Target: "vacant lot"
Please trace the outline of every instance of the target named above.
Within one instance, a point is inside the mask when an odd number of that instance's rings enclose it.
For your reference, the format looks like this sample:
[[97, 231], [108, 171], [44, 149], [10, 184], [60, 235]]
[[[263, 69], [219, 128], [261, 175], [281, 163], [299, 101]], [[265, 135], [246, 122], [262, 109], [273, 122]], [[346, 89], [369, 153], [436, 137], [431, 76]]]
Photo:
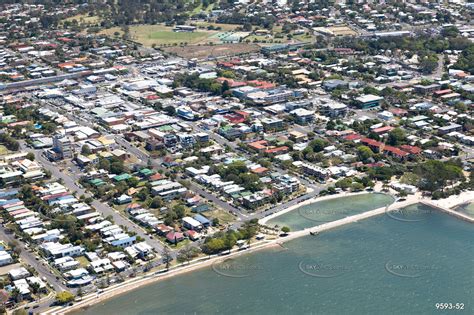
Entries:
[[182, 57], [190, 59], [193, 58], [202, 59], [219, 57], [226, 56], [233, 56], [246, 53], [250, 53], [259, 51], [261, 47], [254, 44], [239, 43], [237, 44], [209, 45], [197, 45], [182, 47], [173, 47], [163, 48], [164, 51], [175, 54]]
[[[174, 32], [173, 27], [169, 27], [162, 25], [137, 25], [135, 26], [130, 26], [130, 34], [131, 40], [135, 41], [150, 47], [154, 44], [158, 46], [162, 45], [185, 44], [183, 43], [190, 44], [207, 43], [210, 36], [214, 35], [217, 31], [198, 30], [194, 32]], [[117, 36], [121, 36], [123, 32], [120, 27], [113, 27], [115, 28], [105, 29], [101, 33], [112, 37]]]
[[102, 19], [98, 16], [89, 16], [85, 14], [79, 14], [65, 19], [62, 21], [66, 21], [71, 22], [74, 20], [75, 20], [80, 24], [84, 24], [95, 25], [101, 22]]

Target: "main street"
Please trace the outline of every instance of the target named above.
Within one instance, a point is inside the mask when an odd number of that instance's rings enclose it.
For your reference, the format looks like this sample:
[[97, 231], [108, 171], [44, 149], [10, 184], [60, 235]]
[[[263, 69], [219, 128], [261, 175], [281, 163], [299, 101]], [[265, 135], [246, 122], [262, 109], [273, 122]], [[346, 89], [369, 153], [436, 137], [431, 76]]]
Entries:
[[[192, 191], [221, 208], [237, 216], [238, 220], [237, 225], [244, 221], [254, 218], [261, 218], [285, 209], [307, 199], [317, 196], [321, 190], [327, 188], [327, 185], [312, 182], [300, 176], [291, 175], [298, 178], [303, 185], [311, 191], [304, 195], [259, 213], [249, 213], [245, 210], [237, 208], [228, 202], [221, 199], [194, 182], [190, 181], [188, 188]], [[119, 135], [105, 134], [108, 136], [113, 136], [115, 142], [127, 152], [131, 153], [139, 160], [142, 165], [151, 165], [165, 172], [169, 170], [162, 165], [161, 159], [152, 158], [148, 153], [140, 149]], [[88, 193], [82, 188], [78, 187], [75, 183], [79, 178], [77, 170], [73, 170], [71, 177], [66, 175], [48, 161], [40, 154], [40, 159], [53, 174], [56, 178], [63, 178], [65, 184], [73, 191], [77, 191], [79, 195]], [[212, 140], [222, 146], [229, 146], [235, 151], [239, 152], [249, 158], [251, 158], [251, 154], [240, 147], [237, 142], [233, 142], [228, 140], [214, 132], [209, 132], [203, 129], [195, 122], [188, 122], [196, 132], [205, 132], [209, 134]], [[141, 233], [141, 228], [137, 226], [129, 220], [124, 218], [113, 209], [101, 202], [94, 199], [93, 205], [101, 212], [105, 215], [111, 215], [114, 219], [116, 223], [129, 227], [133, 226], [135, 230], [139, 230]], [[85, 125], [94, 128], [93, 119], [89, 120], [65, 112], [60, 107], [50, 103], [42, 101], [43, 105], [54, 111], [60, 111], [70, 119], [81, 125]], [[272, 164], [272, 168], [282, 174], [288, 174], [287, 170], [282, 169]], [[154, 247], [162, 250], [163, 245], [157, 241], [155, 241]], [[297, 125], [298, 130], [305, 131], [303, 126]], [[144, 237], [147, 241], [151, 239], [150, 237]], [[38, 155], [38, 151], [35, 151], [35, 155]], [[143, 237], [142, 234], [136, 233]]]
[[[214, 195], [206, 190], [196, 183], [190, 182], [189, 189], [199, 195], [225, 210], [236, 215], [240, 221], [248, 220], [250, 216], [246, 210], [240, 209]], [[162, 165], [161, 159], [152, 158], [149, 154], [141, 150], [131, 143], [124, 139], [122, 135], [105, 134], [108, 136], [113, 136], [116, 143], [122, 147], [126, 151], [134, 155], [144, 165], [150, 164], [158, 169], [165, 171], [169, 170]], [[229, 146], [234, 150], [239, 152], [250, 158], [250, 154], [246, 151], [239, 147], [238, 143], [230, 141], [214, 132], [209, 132], [203, 129], [195, 122], [188, 122], [196, 132], [204, 132], [209, 134], [211, 139], [222, 146]], [[51, 110], [60, 112], [70, 119], [74, 121], [79, 125], [83, 125], [95, 128], [94, 120], [91, 116], [89, 120], [66, 112], [59, 106], [40, 100], [43, 105]], [[298, 178], [303, 185], [311, 190], [311, 193], [296, 199], [303, 198], [310, 198], [315, 196], [322, 190], [326, 188], [324, 185], [311, 182], [300, 176], [292, 175]], [[94, 202], [99, 207], [101, 212], [108, 213], [112, 212], [114, 218], [119, 215], [112, 208], [102, 209], [105, 205], [95, 200]], [[266, 211], [272, 211], [272, 213], [285, 209], [295, 202], [294, 200]], [[82, 194], [86, 193], [84, 189], [81, 189], [75, 185], [74, 180], [69, 180], [68, 186], [76, 186], [75, 190]], [[272, 165], [272, 168], [282, 174], [288, 174], [288, 171], [282, 169], [275, 165]], [[55, 175], [64, 176], [59, 170], [56, 170]], [[299, 130], [304, 130], [303, 126], [296, 125]], [[77, 177], [77, 172], [73, 172], [74, 173]], [[51, 167], [56, 168], [49, 163]], [[257, 216], [254, 213], [252, 217]]]

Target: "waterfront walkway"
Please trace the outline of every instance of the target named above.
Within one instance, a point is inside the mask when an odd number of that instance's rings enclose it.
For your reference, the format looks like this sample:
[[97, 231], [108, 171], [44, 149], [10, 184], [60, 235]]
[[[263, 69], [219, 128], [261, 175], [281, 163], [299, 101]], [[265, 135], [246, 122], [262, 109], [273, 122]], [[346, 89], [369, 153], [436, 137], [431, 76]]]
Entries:
[[406, 200], [373, 210], [368, 211], [341, 219], [290, 233], [285, 239], [286, 240], [300, 237], [312, 233], [316, 233], [324, 231], [372, 217], [386, 213], [396, 211], [414, 204], [420, 203], [446, 213], [469, 222], [474, 223], [474, 219], [466, 215], [454, 210], [457, 206], [474, 201], [474, 191], [468, 191], [461, 194], [437, 201], [424, 198], [418, 192], [417, 194], [408, 196]]
[[418, 203], [418, 198], [414, 197], [401, 202], [378, 208], [378, 209], [368, 211], [341, 219], [335, 221], [329, 222], [312, 227], [290, 233], [285, 239], [285, 241], [289, 239], [297, 238], [312, 233], [316, 233], [324, 231], [348, 224], [356, 222], [365, 219], [383, 214], [390, 211], [393, 211]]
[[444, 206], [436, 203], [437, 202], [432, 201], [428, 201], [422, 200], [424, 201], [420, 201], [420, 203], [451, 215], [463, 220], [467, 221], [471, 223], [474, 223], [474, 218], [460, 212], [454, 210], [455, 207], [464, 203], [465, 202], [458, 203], [457, 205], [450, 208]]
[[315, 233], [324, 231], [372, 217], [397, 210], [417, 203], [421, 203], [434, 208], [448, 213], [464, 219], [465, 216], [453, 210], [456, 206], [467, 203], [474, 200], [474, 192], [470, 191], [457, 196], [439, 201], [432, 201], [424, 198], [419, 194], [408, 196], [406, 200], [373, 210], [362, 213], [302, 230], [289, 233], [288, 236], [272, 240], [260, 241], [252, 244], [250, 249], [243, 251], [235, 249], [229, 254], [224, 256], [214, 255], [210, 257], [203, 257], [193, 260], [188, 264], [175, 267], [166, 273], [153, 272], [138, 278], [128, 280], [123, 283], [117, 284], [105, 289], [102, 294], [92, 293], [77, 302], [72, 306], [57, 306], [43, 312], [41, 314], [62, 314], [98, 303], [107, 299], [161, 279], [164, 279], [179, 274], [207, 266], [209, 266], [218, 261], [224, 260], [234, 256], [242, 255], [271, 246], [279, 245], [292, 239], [309, 235], [310, 232]]

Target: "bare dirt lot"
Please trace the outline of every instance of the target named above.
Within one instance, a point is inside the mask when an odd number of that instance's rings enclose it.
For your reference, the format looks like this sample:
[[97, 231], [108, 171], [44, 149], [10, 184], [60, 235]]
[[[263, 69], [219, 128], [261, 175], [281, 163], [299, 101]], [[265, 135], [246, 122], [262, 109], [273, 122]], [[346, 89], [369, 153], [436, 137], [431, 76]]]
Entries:
[[175, 54], [181, 57], [190, 59], [194, 58], [201, 59], [216, 57], [229, 56], [233, 56], [246, 53], [250, 53], [259, 51], [261, 47], [255, 44], [238, 43], [236, 44], [210, 45], [190, 45], [182, 47], [174, 47], [162, 48], [162, 50], [166, 52]]

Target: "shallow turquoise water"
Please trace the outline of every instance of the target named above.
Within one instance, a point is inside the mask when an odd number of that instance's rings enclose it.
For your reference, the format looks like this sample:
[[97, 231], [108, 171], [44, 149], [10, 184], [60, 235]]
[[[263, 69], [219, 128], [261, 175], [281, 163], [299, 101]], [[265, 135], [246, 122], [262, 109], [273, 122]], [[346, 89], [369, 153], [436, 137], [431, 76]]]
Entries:
[[292, 211], [285, 213], [270, 220], [265, 224], [269, 226], [288, 226], [292, 231], [299, 230], [318, 225], [330, 221], [334, 221], [342, 218], [383, 207], [394, 202], [394, 198], [389, 195], [378, 193], [368, 193], [357, 195], [337, 198], [323, 201], [319, 201], [311, 204], [300, 207]]
[[456, 210], [473, 218], [474, 218], [474, 203], [469, 203], [469, 204], [458, 207]]
[[[472, 224], [422, 206], [416, 208], [421, 214], [413, 221], [402, 221], [398, 218], [412, 218], [411, 214], [399, 213], [397, 217], [382, 215], [325, 232], [315, 237], [309, 236], [293, 240], [280, 247], [266, 249], [223, 263], [161, 281], [120, 296], [88, 309], [80, 314], [286, 314], [453, 314], [457, 313], [470, 314], [474, 313], [474, 247], [473, 242], [474, 228]], [[437, 311], [434, 303], [464, 303], [464, 311]]]

